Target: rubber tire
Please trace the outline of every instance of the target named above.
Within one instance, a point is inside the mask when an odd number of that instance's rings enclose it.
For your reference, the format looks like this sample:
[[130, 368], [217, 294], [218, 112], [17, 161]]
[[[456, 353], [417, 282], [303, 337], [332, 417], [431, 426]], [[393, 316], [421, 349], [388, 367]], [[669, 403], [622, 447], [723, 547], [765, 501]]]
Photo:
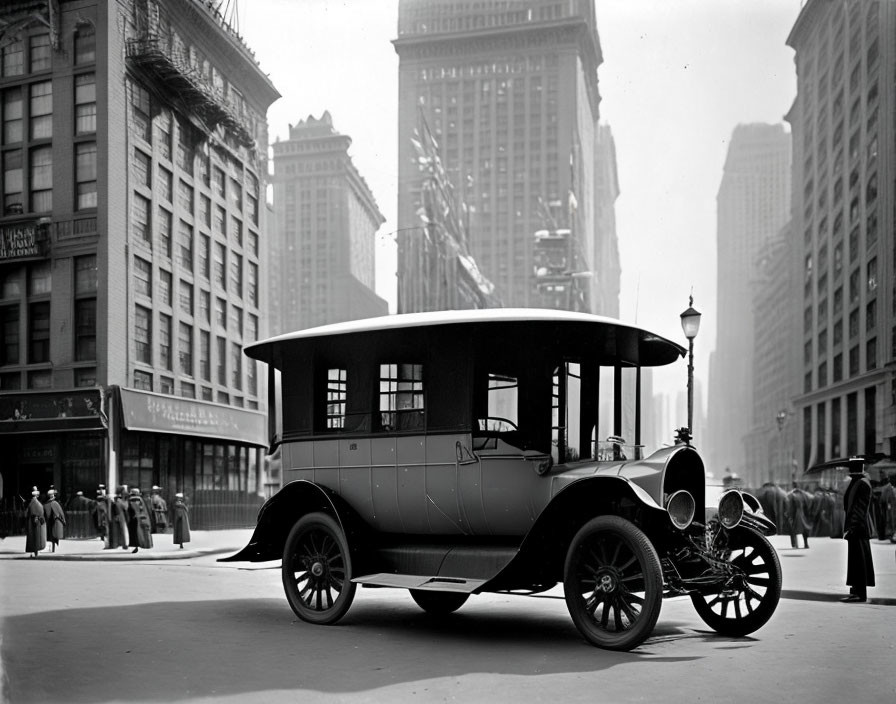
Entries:
[[[332, 624], [342, 618], [350, 607], [357, 587], [352, 581], [352, 571], [351, 558], [343, 531], [333, 518], [323, 513], [310, 513], [299, 519], [290, 531], [284, 547], [281, 571], [285, 594], [293, 611], [301, 620], [316, 624]], [[308, 584], [312, 579], [304, 564], [294, 565], [297, 550], [302, 549], [307, 553], [312, 546], [321, 548], [326, 547], [328, 558], [324, 575], [308, 597], [303, 599], [295, 574], [299, 572], [308, 575]], [[335, 590], [337, 594], [331, 605], [317, 608], [312, 597], [318, 593], [322, 596]], [[339, 568], [331, 573], [331, 564]]]
[[[582, 636], [591, 644], [604, 649], [623, 651], [631, 650], [641, 644], [652, 632], [658, 619], [663, 599], [663, 581], [660, 560], [650, 540], [639, 528], [629, 521], [617, 516], [601, 516], [588, 521], [576, 534], [569, 546], [564, 566], [564, 589], [567, 606], [573, 621]], [[588, 612], [577, 574], [586, 557], [582, 552], [599, 536], [617, 543], [627, 551], [622, 557], [635, 557], [643, 577], [643, 604], [632, 625], [618, 632], [602, 628], [598, 619]], [[603, 567], [615, 565], [615, 561], [601, 560], [598, 555], [592, 554]], [[623, 590], [620, 597], [624, 598], [628, 590]], [[612, 610], [619, 614], [618, 606]], [[606, 605], [602, 611], [608, 612]], [[632, 573], [625, 572], [630, 577]]]
[[429, 614], [436, 616], [444, 616], [452, 613], [456, 611], [465, 604], [470, 595], [464, 593], [450, 592], [445, 592], [411, 589], [410, 594], [413, 599], [419, 607]]
[[752, 547], [764, 560], [768, 567], [768, 577], [758, 577], [764, 573], [758, 572], [753, 575], [754, 587], [758, 579], [767, 580], [766, 591], [752, 612], [743, 617], [736, 618], [724, 617], [713, 610], [704, 594], [691, 594], [691, 600], [699, 616], [709, 627], [721, 635], [732, 637], [742, 637], [757, 630], [767, 623], [775, 611], [780, 598], [782, 582], [782, 572], [777, 553], [766, 537], [749, 527], [741, 526], [728, 531], [730, 542], [737, 548]]

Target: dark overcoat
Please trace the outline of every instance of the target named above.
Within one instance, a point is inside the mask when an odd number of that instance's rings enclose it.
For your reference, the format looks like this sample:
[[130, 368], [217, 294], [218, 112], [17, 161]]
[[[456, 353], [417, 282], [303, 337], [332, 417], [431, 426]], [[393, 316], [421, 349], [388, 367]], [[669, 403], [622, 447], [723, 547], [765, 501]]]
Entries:
[[127, 527], [128, 521], [128, 506], [123, 498], [117, 496], [110, 499], [109, 510], [110, 515], [109, 530], [109, 548], [127, 547], [128, 543], [128, 531]]
[[182, 544], [190, 541], [190, 531], [189, 512], [187, 507], [182, 500], [176, 498], [174, 506], [173, 533], [173, 544]]
[[47, 533], [44, 507], [37, 497], [33, 497], [25, 511], [26, 527], [26, 536], [25, 553], [35, 553], [43, 550], [46, 546]]
[[153, 521], [153, 533], [162, 533], [166, 532], [168, 525], [168, 513], [167, 502], [158, 494], [156, 493], [151, 496], [150, 502]]
[[66, 524], [65, 515], [61, 506], [55, 498], [48, 501], [44, 506], [45, 517], [47, 525], [47, 537], [49, 541], [57, 545], [64, 536], [64, 528]]
[[846, 584], [861, 591], [865, 587], [876, 585], [870, 546], [870, 539], [874, 531], [870, 510], [872, 488], [866, 474], [851, 474], [851, 481], [844, 494], [845, 524], [845, 536], [848, 545], [847, 572]]
[[807, 535], [811, 534], [812, 527], [809, 521], [809, 504], [808, 495], [799, 488], [795, 488], [788, 494], [789, 508], [790, 530], [791, 535], [800, 534]]
[[106, 497], [99, 497], [94, 503], [91, 508], [95, 528], [100, 536], [105, 537], [108, 525], [108, 507]]
[[128, 500], [128, 510], [129, 520], [128, 524], [129, 536], [129, 543], [130, 547], [149, 548], [153, 547], [150, 514], [145, 501], [141, 495], [131, 495]]

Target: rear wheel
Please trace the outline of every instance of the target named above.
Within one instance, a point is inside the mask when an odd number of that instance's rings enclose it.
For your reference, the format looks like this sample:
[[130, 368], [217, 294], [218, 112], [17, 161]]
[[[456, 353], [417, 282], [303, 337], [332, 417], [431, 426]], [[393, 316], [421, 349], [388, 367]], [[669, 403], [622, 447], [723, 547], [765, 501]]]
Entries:
[[292, 609], [301, 620], [318, 624], [328, 624], [336, 622], [346, 613], [352, 602], [356, 587], [352, 581], [351, 559], [343, 531], [333, 518], [323, 513], [313, 513], [302, 517], [293, 527], [286, 541], [282, 561], [282, 579], [286, 596]]
[[432, 615], [446, 615], [454, 612], [464, 605], [468, 599], [469, 595], [464, 593], [450, 592], [443, 592], [412, 589], [410, 592], [412, 598], [423, 610]]
[[564, 592], [569, 612], [577, 628], [587, 641], [596, 646], [613, 650], [629, 650], [638, 646], [650, 635], [657, 621], [662, 603], [663, 582], [660, 561], [654, 548], [647, 536], [631, 522], [616, 516], [603, 516], [591, 520], [582, 527], [573, 539], [568, 550], [564, 570]]
[[731, 530], [720, 536], [718, 542], [731, 569], [731, 576], [714, 589], [705, 589], [700, 593], [691, 595], [692, 602], [701, 619], [711, 628], [720, 634], [733, 637], [744, 636], [761, 628], [771, 617], [776, 609], [780, 596], [782, 581], [781, 567], [775, 550], [764, 536], [750, 528], [743, 526]]

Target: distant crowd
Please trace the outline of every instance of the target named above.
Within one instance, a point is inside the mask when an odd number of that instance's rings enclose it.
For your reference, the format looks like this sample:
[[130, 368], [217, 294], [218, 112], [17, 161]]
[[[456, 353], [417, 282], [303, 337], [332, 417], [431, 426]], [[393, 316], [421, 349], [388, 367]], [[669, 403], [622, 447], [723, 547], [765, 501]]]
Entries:
[[[170, 512], [158, 486], [153, 486], [149, 500], [145, 498], [139, 488], [130, 488], [126, 485], [119, 486], [114, 494], [108, 494], [104, 485], [100, 485], [93, 500], [86, 497], [79, 490], [67, 506], [70, 511], [89, 514], [96, 537], [104, 542], [104, 549], [132, 549], [133, 553], [153, 547], [153, 534], [166, 534], [171, 524], [173, 542], [181, 547], [190, 540], [189, 511], [182, 493], [175, 494], [175, 502]], [[45, 501], [41, 502], [41, 492], [34, 486], [31, 500], [25, 510], [26, 536], [25, 552], [34, 558], [50, 544], [53, 553], [65, 535], [66, 520], [65, 511], [58, 502], [56, 490], [51, 487], [46, 493]]]
[[[808, 537], [821, 537], [840, 538], [844, 537], [846, 516], [842, 492], [829, 487], [819, 487], [810, 492], [794, 483], [789, 491], [770, 482], [753, 491], [767, 516], [775, 522], [779, 534], [790, 535], [792, 547], [808, 548]], [[896, 473], [877, 481], [872, 481], [872, 495], [869, 509], [874, 530], [871, 537], [896, 543]]]

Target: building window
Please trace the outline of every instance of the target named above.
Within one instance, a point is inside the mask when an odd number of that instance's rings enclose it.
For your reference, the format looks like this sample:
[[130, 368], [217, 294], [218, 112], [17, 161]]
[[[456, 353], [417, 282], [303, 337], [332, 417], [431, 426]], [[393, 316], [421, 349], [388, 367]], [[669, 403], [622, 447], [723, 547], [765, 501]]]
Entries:
[[210, 339], [210, 332], [202, 330], [200, 333], [199, 370], [200, 376], [204, 381], [211, 381]]
[[193, 227], [181, 220], [179, 226], [179, 231], [178, 235], [179, 243], [179, 260], [182, 267], [187, 271], [193, 272]]
[[43, 147], [32, 150], [31, 155], [31, 210], [36, 213], [50, 212], [52, 208], [53, 168], [52, 147]]
[[152, 374], [144, 371], [135, 370], [133, 382], [134, 388], [139, 390], [152, 391]]
[[135, 265], [134, 269], [135, 293], [151, 299], [152, 295], [152, 267], [151, 263], [139, 257], [135, 257], [134, 261]]
[[258, 317], [252, 314], [248, 314], [246, 318], [246, 331], [245, 340], [248, 342], [253, 342], [258, 340]]
[[226, 257], [226, 249], [224, 245], [216, 242], [214, 246], [214, 262], [213, 266], [214, 276], [214, 281], [222, 290], [226, 290], [226, 269], [225, 265]]
[[52, 276], [51, 265], [49, 261], [31, 264], [28, 269], [28, 296], [35, 296], [52, 293]]
[[92, 133], [96, 132], [96, 97], [95, 74], [90, 73], [75, 76], [75, 133], [79, 135]]
[[46, 302], [32, 303], [29, 307], [29, 318], [28, 322], [29, 334], [29, 349], [28, 360], [30, 364], [50, 362], [50, 303]]
[[193, 399], [196, 397], [195, 386], [193, 383], [185, 382], [181, 382], [180, 386], [181, 390], [181, 397]]
[[20, 40], [14, 40], [4, 46], [2, 50], [2, 75], [5, 77], [24, 75], [24, 43]]
[[226, 331], [227, 323], [227, 318], [226, 313], [227, 305], [225, 300], [221, 298], [216, 298], [215, 307], [215, 312], [216, 322], [219, 328]]
[[877, 367], [877, 351], [876, 338], [870, 338], [866, 344], [866, 369], [870, 371]]
[[188, 376], [193, 376], [193, 331], [191, 326], [185, 323], [179, 323], [179, 350], [178, 350], [180, 370], [181, 373]]
[[219, 206], [215, 206], [214, 227], [214, 231], [222, 236], [226, 236], [225, 230], [226, 218], [226, 212], [224, 208]]
[[164, 314], [159, 314], [159, 351], [160, 355], [159, 362], [160, 367], [167, 370], [172, 370], [172, 365], [171, 335], [172, 333], [171, 316]]
[[170, 258], [172, 249], [171, 244], [172, 216], [168, 210], [160, 206], [158, 207], [158, 231], [160, 250], [161, 254]]
[[95, 142], [87, 142], [76, 145], [76, 170], [77, 192], [77, 210], [97, 208], [97, 146]]
[[131, 125], [135, 134], [147, 142], [151, 141], [151, 130], [152, 126], [151, 111], [151, 103], [149, 94], [147, 90], [135, 83], [130, 83], [131, 93], [130, 97], [131, 101]]
[[193, 208], [194, 191], [192, 187], [180, 179], [178, 186], [178, 200], [181, 207], [187, 212], [192, 214]]
[[227, 385], [226, 363], [226, 339], [222, 337], [216, 337], [216, 343], [217, 347], [216, 351], [217, 373], [217, 380], [220, 385], [225, 386]]
[[151, 181], [152, 167], [151, 158], [140, 149], [135, 148], [131, 165], [134, 180], [137, 185], [151, 187]]
[[225, 178], [223, 170], [217, 167], [212, 167], [212, 192], [223, 200], [225, 196]]
[[53, 106], [51, 81], [31, 84], [30, 117], [30, 134], [32, 140], [52, 138], [52, 118]]
[[14, 87], [3, 92], [3, 136], [2, 144], [5, 145], [15, 144], [23, 141], [23, 133], [22, 129], [23, 121], [23, 106], [22, 91], [21, 87]]
[[877, 277], [877, 261], [876, 257], [868, 261], [867, 268], [867, 288], [870, 293], [876, 290], [878, 282]]
[[95, 62], [96, 44], [95, 32], [92, 26], [86, 25], [82, 25], [76, 30], [74, 38], [74, 43], [75, 65], [81, 65]]
[[207, 280], [210, 278], [210, 238], [206, 235], [200, 235], [199, 240], [198, 263], [198, 273]]
[[230, 305], [231, 319], [231, 323], [230, 328], [232, 332], [236, 333], [237, 336], [242, 336], [243, 320], [243, 310], [239, 307], [235, 305]]
[[201, 225], [203, 225], [207, 228], [211, 228], [211, 200], [206, 196], [200, 194], [199, 203], [199, 208], [198, 219]]
[[232, 343], [231, 348], [231, 360], [232, 382], [232, 387], [238, 390], [242, 389], [242, 348], [240, 344], [236, 343]]
[[251, 262], [247, 262], [247, 289], [246, 296], [249, 304], [255, 307], [258, 307], [258, 266]]
[[0, 307], [0, 330], [2, 330], [2, 344], [0, 344], [0, 366], [18, 364], [20, 358], [19, 354], [20, 344], [19, 326], [20, 324], [19, 305], [14, 305]]
[[159, 378], [160, 384], [160, 388], [159, 386], [160, 393], [170, 395], [174, 394], [174, 381], [171, 377], [161, 376]]
[[230, 259], [230, 275], [231, 291], [237, 295], [242, 297], [242, 257], [235, 253], [231, 252]]
[[131, 218], [133, 230], [136, 238], [144, 242], [146, 245], [151, 247], [152, 240], [150, 202], [148, 199], [134, 192], [132, 195]]
[[136, 306], [135, 311], [135, 323], [134, 332], [136, 361], [147, 364], [152, 364], [152, 338], [151, 311], [141, 306]]
[[157, 117], [155, 121], [155, 138], [157, 148], [161, 157], [170, 161], [172, 148], [171, 139], [171, 117], [170, 113], [166, 111], [162, 111]]
[[194, 172], [194, 160], [195, 152], [190, 140], [191, 135], [190, 130], [184, 123], [178, 123], [178, 134], [176, 158], [177, 165], [186, 173], [192, 176]]
[[240, 183], [233, 179], [230, 179], [230, 195], [232, 204], [235, 209], [240, 212], [242, 211], [242, 189]]
[[200, 316], [201, 320], [209, 324], [211, 319], [210, 312], [210, 292], [204, 290], [200, 290], [199, 300]]
[[4, 204], [3, 213], [7, 215], [20, 214], [24, 211], [23, 202], [23, 150], [12, 150], [3, 153], [3, 192]]
[[172, 302], [172, 274], [164, 269], [160, 269], [159, 274], [159, 284], [158, 288], [160, 301], [165, 305], [170, 307]]
[[243, 242], [242, 227], [242, 221], [235, 217], [231, 217], [231, 236], [235, 242], [242, 246]]
[[247, 389], [248, 393], [252, 396], [257, 396], [258, 390], [256, 368], [255, 360], [249, 359], [246, 362], [246, 367]]
[[96, 359], [96, 298], [78, 299], [75, 303], [75, 357], [76, 361], [88, 361]]
[[169, 170], [161, 166], [158, 170], [158, 182], [159, 192], [162, 199], [169, 203], [172, 202], [173, 176]]
[[97, 376], [95, 367], [88, 368], [80, 368], [75, 370], [74, 379], [74, 384], [76, 388], [91, 387], [97, 386]]
[[187, 281], [181, 280], [179, 286], [179, 302], [181, 311], [189, 316], [193, 315], [194, 298], [193, 293], [193, 285]]

